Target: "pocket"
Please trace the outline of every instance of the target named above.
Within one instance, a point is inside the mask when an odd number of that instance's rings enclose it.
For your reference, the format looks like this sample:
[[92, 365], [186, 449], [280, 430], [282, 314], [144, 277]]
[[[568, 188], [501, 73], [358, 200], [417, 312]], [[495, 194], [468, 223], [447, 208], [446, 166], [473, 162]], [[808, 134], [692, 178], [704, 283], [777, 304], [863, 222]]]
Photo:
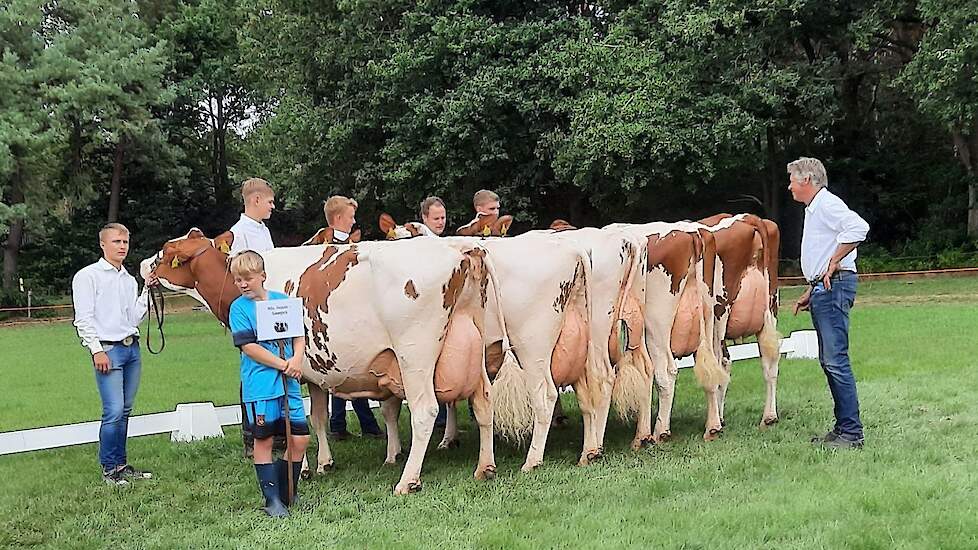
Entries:
[[103, 345], [102, 346], [102, 350], [107, 354], [115, 348], [117, 346], [114, 344], [105, 344]]

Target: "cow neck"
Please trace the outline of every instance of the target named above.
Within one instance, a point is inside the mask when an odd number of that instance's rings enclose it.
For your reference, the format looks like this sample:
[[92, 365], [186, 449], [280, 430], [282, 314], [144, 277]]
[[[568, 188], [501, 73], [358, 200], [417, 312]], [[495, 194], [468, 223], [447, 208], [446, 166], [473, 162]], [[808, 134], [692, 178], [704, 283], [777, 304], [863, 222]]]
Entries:
[[240, 295], [240, 291], [235, 284], [228, 268], [227, 256], [212, 247], [208, 247], [202, 253], [191, 260], [190, 269], [196, 280], [196, 289], [207, 303], [211, 311], [223, 325], [228, 326], [230, 304]]

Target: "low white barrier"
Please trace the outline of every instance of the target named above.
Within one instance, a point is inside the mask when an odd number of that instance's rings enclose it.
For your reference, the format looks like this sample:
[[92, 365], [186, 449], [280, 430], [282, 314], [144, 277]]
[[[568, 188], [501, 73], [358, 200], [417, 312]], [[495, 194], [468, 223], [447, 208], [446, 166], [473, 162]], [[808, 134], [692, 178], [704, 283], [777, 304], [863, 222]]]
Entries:
[[[134, 416], [129, 421], [128, 437], [171, 433], [171, 441], [190, 441], [213, 437], [224, 437], [222, 426], [241, 424], [240, 405], [216, 407], [211, 402], [201, 403], [178, 404], [175, 411]], [[81, 423], [0, 433], [0, 455], [63, 447], [97, 442], [100, 424], [99, 420]], [[780, 352], [787, 354], [787, 358], [818, 358], [818, 346], [815, 331], [797, 331], [781, 341]], [[729, 346], [731, 361], [760, 357], [757, 343]], [[676, 362], [680, 368], [692, 367], [693, 357], [686, 357]], [[308, 397], [303, 399], [305, 408], [308, 414], [310, 405]], [[370, 400], [371, 407], [377, 408], [380, 404]], [[352, 411], [352, 403], [348, 402], [347, 409]]]

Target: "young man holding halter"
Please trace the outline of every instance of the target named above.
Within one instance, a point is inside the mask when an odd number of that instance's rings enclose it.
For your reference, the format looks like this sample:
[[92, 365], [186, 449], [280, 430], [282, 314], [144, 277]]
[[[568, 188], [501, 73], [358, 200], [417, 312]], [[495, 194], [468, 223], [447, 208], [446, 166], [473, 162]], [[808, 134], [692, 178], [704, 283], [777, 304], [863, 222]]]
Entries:
[[101, 464], [103, 480], [110, 485], [123, 486], [134, 480], [151, 478], [153, 474], [136, 469], [128, 463], [127, 450], [128, 420], [133, 407], [141, 376], [141, 362], [138, 325], [148, 312], [148, 287], [157, 284], [155, 275], [148, 275], [142, 293], [137, 296], [138, 284], [123, 266], [130, 244], [130, 232], [123, 224], [109, 223], [99, 231], [99, 242], [103, 254], [101, 259], [77, 272], [72, 281], [72, 297], [74, 309], [74, 324], [82, 344], [90, 353], [103, 410], [99, 432], [99, 460]]
[[[302, 336], [281, 342], [257, 340], [257, 315], [255, 302], [289, 298], [284, 293], [266, 290], [264, 286], [266, 275], [262, 257], [255, 251], [245, 251], [232, 258], [230, 269], [241, 295], [230, 306], [229, 321], [234, 343], [241, 351], [240, 370], [245, 418], [254, 436], [254, 462], [257, 479], [265, 501], [264, 511], [270, 516], [281, 517], [289, 515], [286, 506], [291, 506], [295, 501], [302, 462], [309, 439], [309, 433], [298, 380], [301, 376], [305, 342]], [[284, 459], [272, 463], [273, 439], [274, 435], [286, 435], [286, 423], [283, 410], [287, 402], [291, 433]], [[286, 382], [287, 392], [283, 386], [283, 376]], [[292, 485], [288, 484], [290, 469]]]

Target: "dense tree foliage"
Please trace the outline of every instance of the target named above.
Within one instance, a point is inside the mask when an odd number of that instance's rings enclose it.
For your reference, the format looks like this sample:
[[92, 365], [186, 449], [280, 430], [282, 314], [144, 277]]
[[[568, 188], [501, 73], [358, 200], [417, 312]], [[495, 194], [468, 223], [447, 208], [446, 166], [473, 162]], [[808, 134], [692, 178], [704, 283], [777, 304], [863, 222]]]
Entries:
[[946, 0], [860, 0], [844, 3], [809, 0], [656, 0], [603, 2], [480, 0], [182, 0], [115, 2], [108, 0], [11, 0], [0, 8], [0, 226], [5, 233], [4, 280], [7, 289], [22, 275], [37, 287], [62, 292], [72, 271], [98, 255], [93, 232], [107, 219], [118, 219], [132, 227], [136, 258], [195, 224], [212, 233], [225, 229], [237, 215], [236, 183], [254, 174], [272, 181], [279, 193], [279, 208], [270, 225], [281, 243], [296, 243], [323, 224], [321, 203], [329, 194], [346, 193], [362, 202], [358, 218], [369, 236], [383, 210], [403, 220], [416, 218], [420, 199], [436, 193], [448, 201], [451, 226], [467, 222], [475, 189], [496, 189], [521, 228], [542, 227], [558, 216], [586, 226], [617, 221], [676, 220], [721, 212], [752, 211], [777, 220], [784, 230], [784, 256], [796, 257], [802, 213], [786, 194], [785, 164], [799, 156], [817, 156], [829, 167], [830, 186], [874, 225], [866, 257], [941, 255], [943, 263], [969, 262], [978, 231], [978, 30], [974, 5]]

